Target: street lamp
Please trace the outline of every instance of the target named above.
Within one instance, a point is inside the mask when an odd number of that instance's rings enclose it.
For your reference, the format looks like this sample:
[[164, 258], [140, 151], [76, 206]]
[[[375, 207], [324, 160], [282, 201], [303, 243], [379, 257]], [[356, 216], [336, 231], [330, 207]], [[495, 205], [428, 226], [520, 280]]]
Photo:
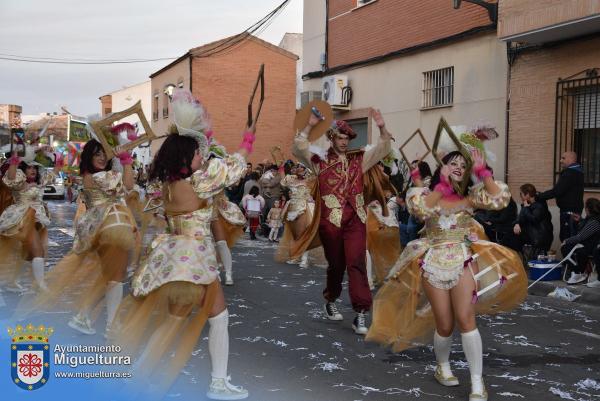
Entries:
[[[481, 0], [464, 0], [464, 1], [478, 5], [485, 8], [488, 12], [489, 17], [492, 22], [497, 23], [497, 19], [498, 5], [497, 3], [489, 3], [485, 1]], [[453, 5], [454, 9], [459, 9], [461, 4], [462, 0], [453, 0]]]

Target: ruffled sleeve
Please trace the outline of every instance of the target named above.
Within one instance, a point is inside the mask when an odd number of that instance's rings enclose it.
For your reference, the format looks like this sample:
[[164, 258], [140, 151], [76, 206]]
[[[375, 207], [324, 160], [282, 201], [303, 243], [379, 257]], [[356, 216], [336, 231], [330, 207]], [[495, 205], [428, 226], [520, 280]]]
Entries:
[[198, 197], [202, 199], [208, 199], [219, 193], [227, 187], [235, 184], [241, 179], [246, 169], [245, 159], [237, 152], [222, 159], [218, 158], [211, 158], [207, 168], [196, 171], [191, 177], [191, 183]]
[[434, 208], [427, 207], [425, 203], [425, 198], [430, 192], [429, 188], [423, 187], [413, 187], [408, 190], [406, 196], [406, 202], [409, 213], [414, 216], [418, 219], [422, 221], [426, 220], [435, 215], [439, 212], [439, 206], [435, 206]]
[[122, 179], [122, 173], [115, 171], [102, 171], [97, 173], [93, 174], [92, 178], [95, 187], [101, 190], [107, 194], [112, 196], [124, 193]]
[[496, 181], [496, 185], [500, 186], [500, 191], [497, 195], [493, 196], [487, 192], [483, 183], [478, 183], [471, 188], [467, 197], [474, 209], [495, 210], [501, 210], [507, 207], [511, 198], [511, 194], [509, 190], [508, 185], [500, 181]]
[[9, 188], [12, 190], [17, 190], [23, 187], [26, 181], [26, 177], [24, 172], [22, 170], [18, 169], [17, 168], [16, 173], [14, 180], [8, 177], [8, 173], [5, 174], [2, 179], [4, 184]]
[[291, 181], [291, 175], [285, 175], [285, 177], [280, 181], [280, 185], [287, 188], [290, 187]]

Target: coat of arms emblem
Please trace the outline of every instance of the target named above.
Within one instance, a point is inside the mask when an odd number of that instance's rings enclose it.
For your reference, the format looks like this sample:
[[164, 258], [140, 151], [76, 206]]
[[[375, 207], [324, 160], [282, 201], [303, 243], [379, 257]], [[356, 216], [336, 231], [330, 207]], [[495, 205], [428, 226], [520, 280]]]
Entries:
[[49, 378], [50, 368], [50, 356], [48, 339], [54, 331], [54, 330], [43, 325], [37, 327], [31, 324], [25, 327], [18, 325], [14, 328], [8, 328], [8, 333], [11, 338], [11, 374], [13, 382], [18, 386], [26, 390], [35, 390], [46, 384]]

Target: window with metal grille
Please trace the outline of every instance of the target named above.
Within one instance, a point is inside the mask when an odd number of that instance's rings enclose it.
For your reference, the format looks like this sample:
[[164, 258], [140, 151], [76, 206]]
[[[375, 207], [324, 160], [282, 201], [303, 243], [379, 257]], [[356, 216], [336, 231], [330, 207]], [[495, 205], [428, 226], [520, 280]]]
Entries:
[[[598, 69], [589, 69], [566, 79], [558, 81], [557, 86], [555, 129], [555, 158], [554, 163], [555, 180], [560, 172], [559, 158], [563, 152], [573, 150], [577, 153], [579, 162], [584, 170], [584, 183], [587, 188], [600, 188], [600, 77], [598, 77]], [[583, 75], [583, 78], [576, 78]]]
[[445, 107], [453, 105], [454, 73], [454, 66], [440, 69], [426, 72], [423, 73], [423, 83], [422, 90], [423, 94], [422, 103], [422, 108], [425, 109], [439, 107]]
[[155, 93], [153, 97], [152, 110], [152, 117], [153, 121], [158, 121], [159, 117], [159, 97], [158, 93]]

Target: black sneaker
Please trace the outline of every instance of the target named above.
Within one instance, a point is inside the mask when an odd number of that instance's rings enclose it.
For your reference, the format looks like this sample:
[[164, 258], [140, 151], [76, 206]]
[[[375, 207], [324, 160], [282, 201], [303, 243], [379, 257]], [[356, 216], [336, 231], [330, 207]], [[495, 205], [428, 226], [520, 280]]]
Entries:
[[363, 312], [359, 312], [354, 319], [352, 326], [353, 329], [356, 334], [362, 335], [366, 335], [368, 331], [368, 329], [366, 326], [366, 314]]
[[335, 303], [336, 302], [327, 302], [324, 306], [324, 310], [326, 315], [329, 320], [338, 321], [339, 321], [343, 320], [343, 316], [339, 312]]

